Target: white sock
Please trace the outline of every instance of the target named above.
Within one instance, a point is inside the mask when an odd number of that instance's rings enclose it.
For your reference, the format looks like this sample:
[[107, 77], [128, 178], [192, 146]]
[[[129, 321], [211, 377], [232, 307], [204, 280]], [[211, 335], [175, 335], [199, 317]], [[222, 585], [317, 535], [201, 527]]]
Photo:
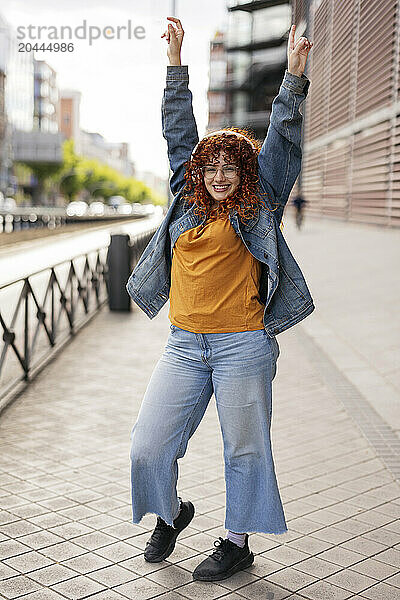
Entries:
[[228, 529], [227, 538], [228, 539], [240, 547], [243, 548], [245, 544], [245, 539], [246, 533], [236, 533], [229, 530]]

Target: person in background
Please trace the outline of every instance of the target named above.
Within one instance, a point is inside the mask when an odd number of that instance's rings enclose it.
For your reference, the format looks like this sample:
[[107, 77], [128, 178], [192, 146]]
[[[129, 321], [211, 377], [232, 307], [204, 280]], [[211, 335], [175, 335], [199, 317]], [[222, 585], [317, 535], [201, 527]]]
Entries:
[[295, 218], [297, 228], [300, 230], [302, 226], [304, 218], [304, 207], [307, 202], [300, 192], [293, 198], [292, 203], [295, 208], [296, 211]]

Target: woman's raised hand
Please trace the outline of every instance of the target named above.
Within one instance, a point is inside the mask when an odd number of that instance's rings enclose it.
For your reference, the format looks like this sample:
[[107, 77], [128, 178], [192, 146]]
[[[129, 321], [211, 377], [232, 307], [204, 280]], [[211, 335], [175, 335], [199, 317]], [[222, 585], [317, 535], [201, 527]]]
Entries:
[[165, 37], [168, 44], [167, 55], [169, 59], [171, 65], [181, 65], [181, 50], [184, 34], [184, 32], [180, 20], [174, 17], [167, 17], [168, 20], [172, 21], [176, 24], [175, 28], [170, 22], [166, 31], [161, 36], [161, 38]]
[[291, 73], [300, 77], [304, 72], [308, 54], [314, 44], [305, 37], [300, 37], [295, 44], [294, 39], [296, 25], [292, 25], [289, 35], [287, 52], [288, 60], [288, 71]]

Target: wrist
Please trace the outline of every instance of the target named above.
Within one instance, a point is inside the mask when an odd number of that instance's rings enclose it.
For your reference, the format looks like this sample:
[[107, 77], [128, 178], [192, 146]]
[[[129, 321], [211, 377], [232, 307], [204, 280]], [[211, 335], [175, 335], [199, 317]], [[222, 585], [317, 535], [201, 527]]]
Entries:
[[284, 77], [282, 83], [283, 86], [292, 91], [299, 94], [303, 94], [307, 95], [308, 89], [311, 82], [303, 72], [301, 76], [296, 75], [295, 73], [290, 71], [286, 68]]
[[166, 80], [167, 84], [173, 82], [188, 82], [189, 78], [188, 69], [188, 65], [167, 65], [167, 69]]
[[170, 66], [181, 66], [181, 60], [180, 56], [176, 56], [178, 57], [171, 57], [169, 58], [169, 62]]
[[288, 69], [286, 70], [293, 75], [298, 77], [301, 78], [303, 74], [303, 72], [296, 71]]

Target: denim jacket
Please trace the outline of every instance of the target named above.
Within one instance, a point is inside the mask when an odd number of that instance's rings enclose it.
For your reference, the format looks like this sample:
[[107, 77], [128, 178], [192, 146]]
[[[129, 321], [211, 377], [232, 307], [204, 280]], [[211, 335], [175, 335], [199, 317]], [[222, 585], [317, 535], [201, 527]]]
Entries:
[[[261, 302], [265, 305], [263, 320], [266, 333], [272, 337], [294, 325], [309, 315], [315, 307], [304, 277], [283, 236], [280, 225], [284, 208], [301, 168], [301, 138], [302, 116], [299, 109], [307, 95], [310, 81], [304, 74], [300, 77], [286, 71], [278, 94], [273, 100], [268, 131], [258, 158], [259, 191], [267, 193], [273, 202], [274, 212], [261, 205], [255, 216], [242, 222], [236, 210], [229, 213], [230, 223], [250, 253], [262, 263], [259, 289]], [[167, 66], [166, 84], [162, 101], [162, 131], [167, 143], [169, 160], [172, 172], [170, 187], [174, 198], [164, 218], [144, 250], [127, 281], [126, 288], [131, 298], [151, 319], [155, 317], [169, 298], [173, 247], [179, 236], [187, 230], [201, 224], [201, 217], [194, 214], [195, 203], [190, 204], [183, 199], [185, 163], [190, 157], [193, 149], [199, 140], [192, 107], [192, 94], [188, 87], [188, 66]]]

